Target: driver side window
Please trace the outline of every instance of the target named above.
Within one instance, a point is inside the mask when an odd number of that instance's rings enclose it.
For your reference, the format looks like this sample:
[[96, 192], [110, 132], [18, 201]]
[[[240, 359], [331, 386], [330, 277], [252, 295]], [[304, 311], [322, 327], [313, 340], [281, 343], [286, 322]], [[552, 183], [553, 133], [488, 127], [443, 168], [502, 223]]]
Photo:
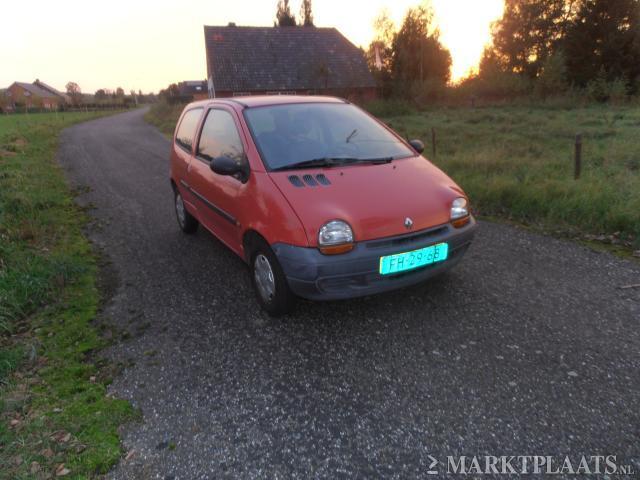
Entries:
[[226, 156], [240, 164], [246, 161], [243, 146], [235, 123], [230, 113], [224, 110], [216, 109], [211, 109], [208, 113], [203, 126], [198, 145], [197, 154], [198, 158], [203, 160], [209, 162], [214, 158]]

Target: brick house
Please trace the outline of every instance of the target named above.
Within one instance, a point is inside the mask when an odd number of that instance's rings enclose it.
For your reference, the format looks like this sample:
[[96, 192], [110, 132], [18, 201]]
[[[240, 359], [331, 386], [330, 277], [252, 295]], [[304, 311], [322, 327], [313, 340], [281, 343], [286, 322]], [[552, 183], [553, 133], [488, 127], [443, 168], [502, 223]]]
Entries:
[[223, 97], [263, 94], [305, 94], [334, 95], [358, 101], [375, 99], [377, 91], [375, 82], [368, 68], [363, 52], [350, 42], [336, 28], [296, 27], [241, 27], [231, 24], [226, 27], [204, 26], [208, 78], [212, 96]]
[[66, 95], [37, 80], [33, 83], [15, 82], [6, 89], [5, 95], [9, 108], [14, 108], [18, 106], [23, 106], [29, 108], [34, 108], [55, 109], [67, 102]]
[[180, 97], [186, 98], [189, 101], [198, 100], [202, 100], [208, 98], [208, 94], [207, 81], [195, 80], [197, 81], [184, 81], [177, 83]]
[[72, 101], [67, 94], [58, 90], [43, 82], [37, 79], [33, 83], [34, 85], [59, 97], [66, 103], [70, 103]]

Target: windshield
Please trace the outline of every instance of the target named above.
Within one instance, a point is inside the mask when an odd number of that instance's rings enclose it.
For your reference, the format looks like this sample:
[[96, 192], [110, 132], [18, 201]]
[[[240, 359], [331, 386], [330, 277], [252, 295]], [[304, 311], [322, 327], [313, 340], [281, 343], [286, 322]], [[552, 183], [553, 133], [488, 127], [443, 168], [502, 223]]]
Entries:
[[353, 161], [385, 158], [394, 159], [416, 155], [412, 151], [376, 121], [353, 105], [347, 104], [316, 103], [292, 104], [245, 109], [244, 115], [264, 161], [271, 170], [278, 169], [299, 168], [293, 164], [322, 159], [349, 159]]

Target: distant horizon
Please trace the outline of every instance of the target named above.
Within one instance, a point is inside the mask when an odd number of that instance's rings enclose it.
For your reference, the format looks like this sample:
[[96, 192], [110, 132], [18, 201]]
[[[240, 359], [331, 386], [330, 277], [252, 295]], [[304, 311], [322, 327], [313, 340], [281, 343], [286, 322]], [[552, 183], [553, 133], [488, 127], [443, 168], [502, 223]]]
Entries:
[[[28, 22], [11, 22], [0, 29], [0, 43], [9, 47], [0, 50], [0, 88], [7, 88], [15, 81], [31, 83], [38, 79], [63, 92], [69, 81], [77, 83], [84, 94], [93, 94], [100, 89], [116, 90], [120, 86], [127, 94], [132, 90], [155, 94], [172, 83], [207, 79], [203, 32], [205, 25], [227, 26], [231, 21], [239, 27], [273, 27], [277, 1], [241, 0], [222, 6], [220, 1], [189, 0], [177, 11], [173, 2], [159, 0], [153, 7], [117, 0], [101, 11], [87, 13], [81, 0], [70, 0], [62, 10], [59, 2], [36, 0], [38, 15], [30, 17]], [[490, 41], [489, 24], [501, 15], [504, 0], [431, 0], [442, 42], [452, 53], [452, 80], [456, 81], [476, 67], [485, 44]], [[334, 0], [312, 2], [315, 25], [319, 28], [336, 28], [355, 45], [366, 50], [374, 35], [373, 21], [385, 7], [398, 28], [408, 8], [421, 5], [421, 0], [358, 0], [346, 3]], [[22, 7], [11, 3], [3, 8], [6, 18], [21, 18]], [[299, 14], [299, 1], [292, 1], [292, 13]], [[83, 13], [70, 15], [74, 11]]]

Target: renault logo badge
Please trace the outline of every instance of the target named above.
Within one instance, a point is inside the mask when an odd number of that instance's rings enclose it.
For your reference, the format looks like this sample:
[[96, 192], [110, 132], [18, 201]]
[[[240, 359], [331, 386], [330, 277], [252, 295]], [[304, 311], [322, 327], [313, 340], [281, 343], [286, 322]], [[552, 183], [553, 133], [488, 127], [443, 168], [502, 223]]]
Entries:
[[411, 229], [413, 226], [413, 221], [410, 217], [406, 217], [404, 221], [404, 225], [406, 228], [407, 229]]

